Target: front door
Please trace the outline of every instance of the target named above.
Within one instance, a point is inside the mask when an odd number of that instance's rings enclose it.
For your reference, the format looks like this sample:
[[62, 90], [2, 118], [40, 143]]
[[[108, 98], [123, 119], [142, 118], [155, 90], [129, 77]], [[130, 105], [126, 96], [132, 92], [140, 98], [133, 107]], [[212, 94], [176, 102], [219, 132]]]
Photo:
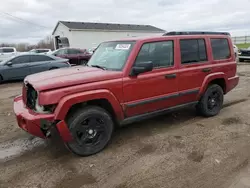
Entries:
[[164, 41], [147, 43], [143, 44], [139, 53], [135, 61], [134, 65], [139, 62], [143, 62], [152, 61], [155, 68], [150, 72], [140, 74], [136, 77], [129, 76], [126, 78], [124, 78], [123, 86], [124, 90], [124, 105], [125, 113], [126, 117], [130, 117], [167, 108], [171, 107], [176, 105], [178, 101], [178, 83], [177, 70], [176, 65], [174, 61], [174, 41]]
[[26, 76], [30, 74], [30, 68], [29, 70], [30, 63], [30, 59], [28, 55], [22, 55], [24, 56], [19, 56], [12, 59], [11, 62], [13, 64], [9, 65], [4, 65], [9, 67], [3, 73], [7, 75], [4, 77], [11, 79], [22, 79], [26, 77]]

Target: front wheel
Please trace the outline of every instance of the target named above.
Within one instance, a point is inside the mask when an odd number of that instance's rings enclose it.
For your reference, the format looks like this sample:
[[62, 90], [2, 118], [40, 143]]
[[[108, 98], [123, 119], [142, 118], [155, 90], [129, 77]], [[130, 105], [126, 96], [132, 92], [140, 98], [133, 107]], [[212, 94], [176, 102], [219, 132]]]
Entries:
[[224, 98], [224, 94], [222, 89], [219, 85], [215, 84], [209, 86], [204, 94], [201, 98], [197, 106], [197, 112], [202, 115], [206, 117], [209, 117], [217, 115], [220, 111], [222, 107]]
[[113, 132], [114, 124], [111, 115], [104, 109], [97, 106], [88, 106], [84, 108], [77, 111], [70, 116], [67, 121], [68, 126], [71, 133], [74, 139], [72, 142], [66, 143], [66, 147], [73, 153], [80, 156], [89, 156], [97, 153], [103, 150], [108, 144], [111, 138]]

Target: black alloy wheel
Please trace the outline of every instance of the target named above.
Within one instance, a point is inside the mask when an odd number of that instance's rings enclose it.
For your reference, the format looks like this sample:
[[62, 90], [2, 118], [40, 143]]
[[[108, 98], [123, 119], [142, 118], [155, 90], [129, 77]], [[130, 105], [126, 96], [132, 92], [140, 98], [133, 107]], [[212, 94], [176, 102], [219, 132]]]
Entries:
[[74, 139], [72, 142], [66, 143], [67, 148], [72, 152], [78, 155], [83, 156], [87, 156], [95, 154], [99, 152], [105, 148], [110, 140], [113, 132], [113, 122], [111, 117], [107, 111], [99, 107], [95, 106], [89, 106], [78, 111], [71, 116], [68, 121], [68, 125], [71, 133]]

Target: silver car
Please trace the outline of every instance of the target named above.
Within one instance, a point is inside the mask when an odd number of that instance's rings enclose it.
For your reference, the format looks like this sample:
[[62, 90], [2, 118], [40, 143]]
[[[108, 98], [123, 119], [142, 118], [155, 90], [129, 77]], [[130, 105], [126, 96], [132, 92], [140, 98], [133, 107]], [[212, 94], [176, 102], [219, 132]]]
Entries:
[[68, 59], [65, 59], [53, 56], [41, 54], [22, 54], [24, 55], [19, 55], [10, 58], [1, 62], [0, 63], [0, 83], [4, 81], [16, 80], [20, 80], [24, 79], [28, 75], [37, 73], [54, 69], [66, 67], [70, 67], [70, 64], [68, 63]]

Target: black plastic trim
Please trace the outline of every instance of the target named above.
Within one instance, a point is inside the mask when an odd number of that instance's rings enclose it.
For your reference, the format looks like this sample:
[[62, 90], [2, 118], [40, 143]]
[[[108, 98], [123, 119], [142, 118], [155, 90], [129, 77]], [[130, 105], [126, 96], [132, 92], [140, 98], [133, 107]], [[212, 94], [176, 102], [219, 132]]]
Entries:
[[140, 105], [144, 105], [147, 104], [161, 101], [169, 99], [178, 97], [186, 95], [195, 94], [199, 92], [199, 89], [193, 89], [195, 90], [190, 90], [185, 92], [181, 92], [179, 93], [166, 96], [153, 99], [145, 100], [129, 104], [126, 104], [126, 107], [130, 108], [135, 107]]
[[120, 126], [122, 126], [136, 122], [151, 118], [157, 116], [167, 113], [168, 113], [175, 110], [186, 107], [195, 105], [199, 102], [197, 101], [189, 103], [188, 103], [176, 106], [169, 108], [156, 111], [143, 114], [127, 118], [120, 122]]

